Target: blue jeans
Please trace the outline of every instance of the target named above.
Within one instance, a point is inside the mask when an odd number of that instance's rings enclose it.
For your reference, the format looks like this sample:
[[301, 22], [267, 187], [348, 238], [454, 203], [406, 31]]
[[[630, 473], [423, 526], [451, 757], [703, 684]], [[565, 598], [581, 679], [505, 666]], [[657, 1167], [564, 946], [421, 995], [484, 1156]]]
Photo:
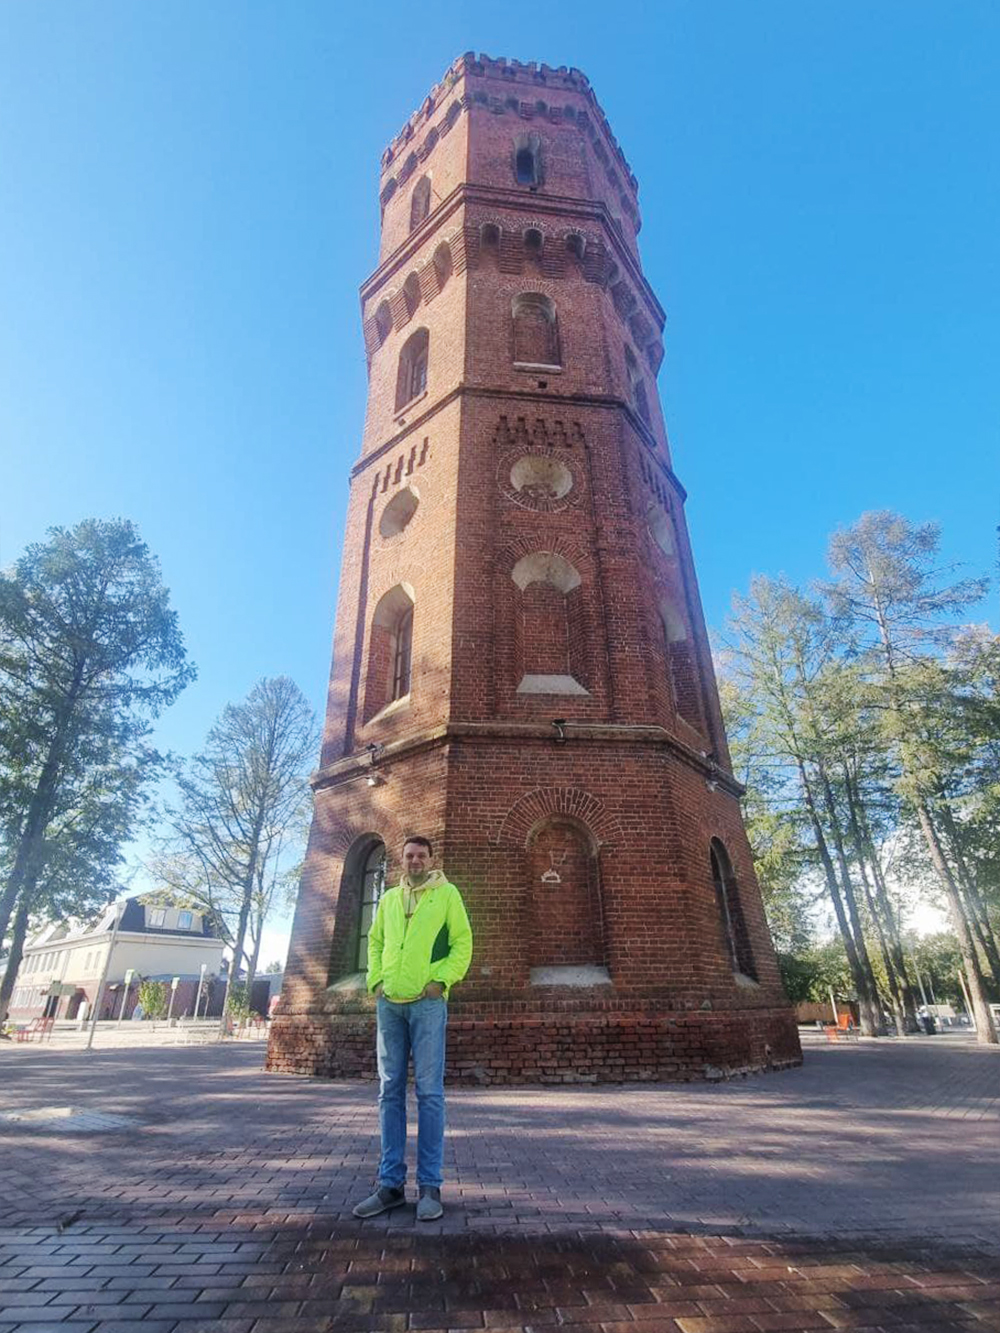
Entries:
[[392, 1188], [403, 1188], [407, 1173], [405, 1156], [407, 1132], [406, 1097], [408, 1063], [412, 1053], [418, 1110], [417, 1183], [440, 1188], [442, 1183], [445, 1110], [443, 1089], [447, 1003], [444, 999], [426, 998], [402, 1005], [379, 997], [377, 1003], [377, 1058], [380, 1083], [379, 1102], [381, 1140], [380, 1185]]

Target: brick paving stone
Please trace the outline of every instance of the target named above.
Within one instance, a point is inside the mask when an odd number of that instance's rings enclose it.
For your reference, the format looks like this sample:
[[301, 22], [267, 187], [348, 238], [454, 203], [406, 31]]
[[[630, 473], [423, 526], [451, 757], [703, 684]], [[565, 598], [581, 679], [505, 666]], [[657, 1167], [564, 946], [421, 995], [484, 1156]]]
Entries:
[[[98, 1052], [90, 1064], [68, 1050], [22, 1058], [0, 1046], [0, 1107], [42, 1105], [100, 1099], [109, 1080], [134, 1090], [128, 1134], [72, 1138], [74, 1149], [38, 1130], [0, 1126], [0, 1196], [9, 1214], [0, 1230], [0, 1332], [55, 1327], [110, 1333], [117, 1327], [185, 1333], [401, 1333], [465, 1327], [591, 1333], [769, 1333], [784, 1329], [989, 1330], [1000, 1311], [1000, 1242], [994, 1224], [1000, 1089], [996, 1052], [946, 1039], [810, 1051], [804, 1068], [791, 1074], [710, 1086], [464, 1092], [452, 1094], [445, 1219], [438, 1227], [414, 1229], [412, 1205], [367, 1225], [350, 1217], [350, 1202], [369, 1187], [376, 1136], [372, 1088], [262, 1076], [243, 1049]], [[233, 1094], [254, 1106], [254, 1116], [232, 1117]]]

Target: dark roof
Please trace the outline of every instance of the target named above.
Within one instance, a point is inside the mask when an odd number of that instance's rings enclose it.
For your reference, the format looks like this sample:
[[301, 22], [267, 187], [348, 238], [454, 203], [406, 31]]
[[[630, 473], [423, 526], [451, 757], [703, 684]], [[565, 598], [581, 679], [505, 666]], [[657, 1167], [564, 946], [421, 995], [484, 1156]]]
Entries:
[[127, 899], [120, 927], [121, 930], [155, 934], [173, 937], [189, 938], [200, 936], [204, 938], [218, 938], [206, 913], [200, 913], [201, 930], [186, 930], [161, 926], [149, 926], [146, 921], [146, 913], [151, 909], [135, 899]]

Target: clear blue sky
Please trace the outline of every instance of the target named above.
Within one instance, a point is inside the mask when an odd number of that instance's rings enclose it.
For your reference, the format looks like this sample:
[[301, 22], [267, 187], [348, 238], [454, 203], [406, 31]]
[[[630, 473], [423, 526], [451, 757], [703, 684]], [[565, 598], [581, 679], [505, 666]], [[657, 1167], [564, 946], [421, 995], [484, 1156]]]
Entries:
[[366, 380], [356, 289], [376, 264], [379, 154], [451, 62], [463, 50], [577, 66], [587, 73], [640, 182], [644, 269], [669, 315], [660, 381], [677, 471], [689, 491], [689, 517], [708, 622], [721, 624], [732, 592], [756, 570], [806, 580], [821, 574], [827, 533], [872, 507], [942, 522], [947, 553], [977, 572], [994, 567], [998, 510], [1000, 5], [992, 0], [819, 3], [682, 0], [649, 5], [386, 3], [343, 11], [330, 3], [209, 0], [9, 0], [0, 9], [0, 556], [5, 565], [48, 527], [95, 515], [132, 517], [161, 561], [200, 678], [162, 722], [160, 744], [189, 753], [226, 702], [241, 697], [261, 674], [290, 673], [320, 707], [328, 670], [347, 473], [359, 450]]

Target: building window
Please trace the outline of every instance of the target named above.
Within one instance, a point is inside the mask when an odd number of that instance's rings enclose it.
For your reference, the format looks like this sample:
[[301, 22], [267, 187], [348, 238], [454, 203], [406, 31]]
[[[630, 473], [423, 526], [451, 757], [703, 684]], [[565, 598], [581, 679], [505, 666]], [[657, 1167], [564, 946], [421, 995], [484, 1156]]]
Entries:
[[722, 843], [717, 839], [713, 839], [710, 846], [711, 868], [720, 918], [733, 971], [757, 981], [757, 973], [736, 879], [727, 853]]
[[161, 908], [148, 909], [148, 926], [155, 928], [163, 927], [165, 923], [165, 909]]
[[411, 196], [410, 231], [415, 230], [427, 216], [430, 210], [431, 186], [429, 177], [425, 175], [414, 186]]
[[365, 697], [365, 722], [369, 721], [390, 704], [407, 697], [411, 690], [414, 604], [411, 587], [401, 584], [393, 588], [381, 598], [374, 612], [369, 642], [369, 655]]
[[191, 930], [193, 923], [193, 913], [189, 910], [181, 910], [178, 915], [178, 928], [182, 930]]
[[411, 665], [413, 610], [411, 605], [398, 619], [394, 630], [393, 672], [390, 701], [402, 698], [409, 693]]
[[539, 293], [522, 293], [513, 298], [512, 306], [514, 361], [518, 365], [543, 366], [547, 368], [559, 367], [561, 363], [557, 318], [555, 304], [549, 297]]
[[633, 408], [645, 424], [650, 424], [650, 411], [645, 383], [637, 360], [630, 347], [625, 346], [625, 357], [629, 388], [629, 400]]
[[514, 172], [517, 183], [530, 188], [536, 188], [542, 184], [542, 170], [541, 141], [537, 134], [532, 133], [519, 136], [514, 142]]
[[395, 408], [397, 412], [425, 392], [427, 384], [429, 344], [429, 333], [425, 327], [414, 332], [404, 345], [400, 355], [395, 404]]
[[357, 970], [367, 970], [368, 938], [379, 900], [385, 888], [386, 868], [386, 853], [384, 844], [380, 841], [372, 846], [365, 859], [361, 872], [359, 927], [355, 959]]

